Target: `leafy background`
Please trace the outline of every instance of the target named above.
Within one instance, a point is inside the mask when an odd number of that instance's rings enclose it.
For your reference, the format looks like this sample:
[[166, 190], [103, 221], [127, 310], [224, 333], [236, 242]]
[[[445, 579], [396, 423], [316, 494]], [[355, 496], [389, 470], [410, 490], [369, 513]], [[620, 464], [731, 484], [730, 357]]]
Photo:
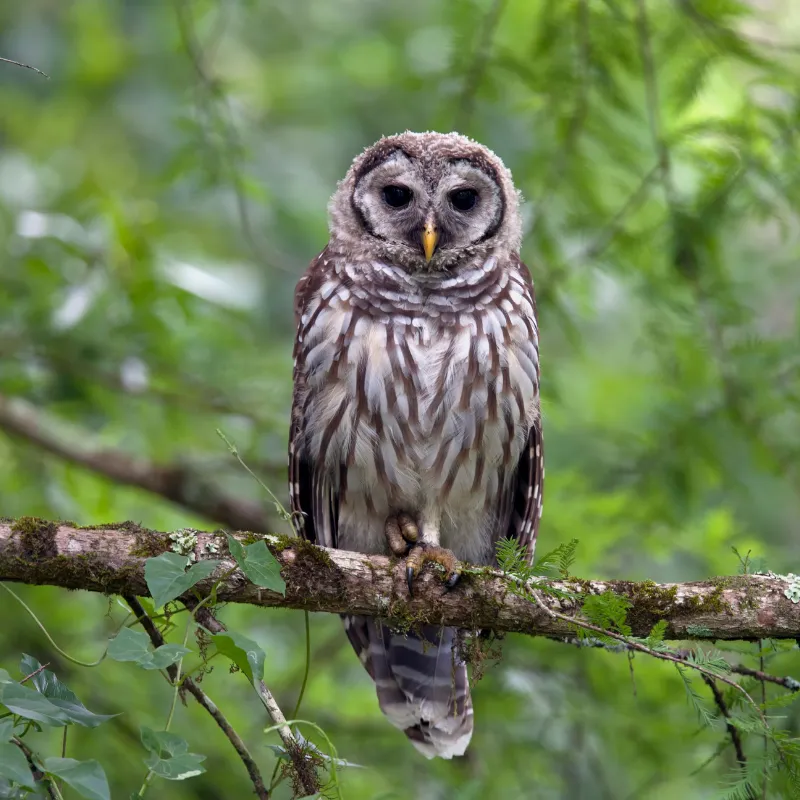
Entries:
[[[405, 129], [461, 130], [502, 155], [526, 198], [524, 259], [531, 266], [539, 301], [548, 474], [542, 548], [579, 538], [577, 573], [587, 576], [688, 580], [737, 571], [732, 545], [781, 572], [797, 570], [800, 471], [798, 136], [800, 9], [789, 0], [630, 0], [404, 0], [302, 0], [130, 2], [123, 0], [31, 0], [0, 5], [0, 56], [36, 65], [51, 76], [0, 64], [0, 511], [93, 523], [128, 518], [162, 531], [219, 522], [196, 512], [207, 487], [258, 504], [275, 530], [282, 525], [259, 487], [230, 455], [214, 431], [219, 426], [282, 500], [290, 388], [293, 284], [326, 242], [326, 201], [354, 155], [382, 135]], [[736, 765], [730, 746], [703, 767], [725, 739], [724, 729], [700, 727], [676, 672], [667, 665], [596, 651], [512, 636], [475, 691], [477, 730], [466, 760], [425, 763], [378, 712], [373, 688], [332, 615], [312, 618], [312, 669], [302, 715], [323, 725], [343, 757], [367, 768], [345, 770], [341, 786], [348, 798], [704, 798], [716, 796]], [[64, 663], [22, 609], [3, 596], [0, 661], [13, 674], [23, 651], [49, 663], [93, 712], [121, 715], [97, 730], [70, 732], [69, 755], [101, 761], [117, 798], [138, 788], [145, 770], [138, 726], [162, 729], [171, 691], [157, 674], [107, 660], [91, 671]], [[123, 613], [114, 599], [47, 588], [18, 588], [61, 646], [85, 660], [98, 656]], [[295, 704], [305, 659], [302, 613], [228, 607], [222, 618], [267, 650], [266, 681], [285, 710]], [[208, 757], [205, 776], [154, 787], [154, 796], [200, 798], [248, 796], [247, 776], [209, 718], [192, 705], [179, 709], [173, 729]], [[218, 664], [203, 684], [270, 772], [276, 740], [247, 685]], [[182, 505], [107, 477], [114, 453], [133, 457], [141, 469], [178, 464], [185, 479]], [[770, 667], [782, 675], [800, 667], [796, 651], [780, 655]], [[781, 724], [797, 734], [800, 715], [788, 707]], [[43, 733], [35, 745], [53, 756], [60, 745]], [[74, 454], [106, 452], [87, 469]]]

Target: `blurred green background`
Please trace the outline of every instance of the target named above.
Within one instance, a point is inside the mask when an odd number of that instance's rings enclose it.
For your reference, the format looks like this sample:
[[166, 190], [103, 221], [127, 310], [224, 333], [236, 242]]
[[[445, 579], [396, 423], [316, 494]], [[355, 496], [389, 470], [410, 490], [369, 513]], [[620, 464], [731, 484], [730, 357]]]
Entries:
[[[296, 279], [326, 242], [326, 202], [353, 157], [382, 135], [409, 129], [459, 130], [487, 144], [505, 160], [526, 198], [524, 258], [535, 278], [540, 316], [547, 478], [541, 549], [578, 537], [578, 575], [680, 581], [737, 572], [733, 545], [779, 572], [798, 571], [800, 412], [799, 227], [800, 8], [790, 0], [405, 0], [401, 3], [372, 0], [29, 0], [0, 4], [0, 56], [36, 65], [51, 77], [0, 62], [0, 511], [96, 523], [130, 518], [154, 529], [208, 528], [228, 522], [208, 509], [213, 493], [232, 498], [271, 529], [285, 530], [262, 490], [232, 458], [214, 430], [221, 427], [253, 469], [285, 500], [285, 454], [291, 386], [292, 294]], [[301, 716], [323, 726], [343, 757], [366, 767], [345, 770], [341, 789], [349, 800], [388, 798], [715, 798], [736, 765], [730, 745], [704, 766], [726, 740], [724, 728], [702, 729], [670, 665], [601, 652], [513, 636], [475, 690], [476, 732], [467, 759], [425, 762], [380, 715], [370, 681], [348, 645], [336, 616], [312, 617], [312, 669]], [[110, 661], [82, 670], [62, 660], [22, 608], [1, 597], [0, 664], [13, 672], [23, 651], [49, 664], [93, 711], [122, 714], [97, 731], [71, 730], [70, 756], [101, 760], [118, 798], [138, 789], [145, 772], [138, 725], [163, 728], [171, 690], [158, 675]], [[113, 598], [47, 588], [18, 587], [60, 645], [81, 658], [95, 658], [125, 612]], [[257, 639], [268, 653], [266, 680], [287, 714], [296, 700], [304, 664], [303, 613], [228, 607], [221, 616], [233, 629]], [[190, 700], [173, 727], [207, 758], [207, 774], [181, 783], [155, 783], [150, 795], [177, 799], [249, 797], [247, 775], [212, 720]], [[263, 712], [246, 682], [219, 662], [202, 685], [241, 732], [267, 775], [275, 762]], [[134, 473], [179, 485], [178, 503], [124, 481]], [[800, 673], [796, 648], [769, 664], [777, 674]], [[800, 716], [792, 706], [778, 712], [796, 735]], [[59, 742], [42, 735], [35, 745], [55, 756]]]

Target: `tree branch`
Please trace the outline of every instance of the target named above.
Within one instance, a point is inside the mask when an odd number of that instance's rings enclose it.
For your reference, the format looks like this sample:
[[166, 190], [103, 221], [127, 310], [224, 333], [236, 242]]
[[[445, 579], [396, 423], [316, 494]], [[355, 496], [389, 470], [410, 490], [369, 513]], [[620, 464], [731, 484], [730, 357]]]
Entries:
[[[259, 769], [242, 739], [223, 714], [207, 695], [191, 677], [185, 677], [182, 685], [212, 717], [231, 743], [245, 766], [254, 788], [255, 795], [261, 800], [269, 800], [270, 794], [265, 785]], [[165, 644], [163, 636], [136, 597], [127, 594], [124, 598], [149, 637], [155, 649]], [[173, 685], [178, 678], [177, 667], [171, 663], [166, 669], [169, 678]]]
[[[550, 636], [571, 636], [575, 630], [569, 619], [579, 605], [574, 601], [542, 595], [540, 605], [514, 593], [510, 578], [493, 569], [466, 569], [457, 588], [447, 591], [435, 565], [427, 566], [417, 582], [413, 598], [408, 595], [403, 564], [383, 556], [320, 548], [300, 540], [275, 536], [265, 540], [279, 562], [286, 585], [286, 597], [251, 584], [236, 570], [219, 584], [218, 597], [222, 601], [379, 617], [399, 627], [432, 624]], [[557, 589], [585, 594], [598, 594], [609, 590], [626, 597], [632, 603], [627, 617], [634, 636], [646, 636], [657, 621], [666, 619], [668, 639], [723, 639], [800, 638], [800, 604], [793, 604], [784, 594], [788, 582], [776, 576], [742, 575], [681, 584], [621, 581], [561, 581], [548, 584]], [[146, 558], [166, 551], [171, 543], [167, 534], [148, 531], [131, 522], [84, 529], [69, 523], [24, 518], [0, 521], [0, 579], [127, 595], [147, 595], [143, 566]], [[209, 543], [221, 562], [214, 575], [220, 576], [234, 568], [223, 536], [198, 531], [195, 549], [198, 558], [207, 558]], [[199, 584], [200, 591], [210, 588], [214, 576]], [[252, 542], [252, 534], [236, 534], [238, 538]]]
[[[305, 794], [315, 794], [320, 790], [319, 781], [313, 762], [307, 756], [291, 729], [283, 713], [273, 695], [263, 680], [259, 680], [253, 684], [255, 690], [275, 726], [294, 769], [295, 777]], [[199, 608], [195, 618], [208, 630], [215, 634], [227, 632], [225, 626], [215, 617], [209, 608]], [[198, 605], [195, 601], [188, 601], [187, 606], [191, 609]]]
[[153, 493], [205, 518], [236, 529], [264, 532], [272, 526], [268, 513], [257, 503], [224, 495], [208, 483], [191, 468], [182, 464], [159, 465], [129, 455], [118, 450], [98, 448], [86, 443], [88, 437], [84, 433], [68, 438], [56, 432], [56, 423], [30, 404], [0, 395], [0, 430], [26, 441], [62, 459], [104, 476], [119, 484], [135, 487]]

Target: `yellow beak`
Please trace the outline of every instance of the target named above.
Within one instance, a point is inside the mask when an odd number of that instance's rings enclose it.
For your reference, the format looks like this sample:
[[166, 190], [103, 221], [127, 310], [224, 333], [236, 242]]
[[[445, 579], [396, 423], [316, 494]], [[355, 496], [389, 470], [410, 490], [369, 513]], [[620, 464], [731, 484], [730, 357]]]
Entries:
[[429, 220], [424, 224], [422, 235], [422, 243], [425, 257], [427, 262], [430, 262], [436, 247], [438, 241], [439, 235], [432, 222]]

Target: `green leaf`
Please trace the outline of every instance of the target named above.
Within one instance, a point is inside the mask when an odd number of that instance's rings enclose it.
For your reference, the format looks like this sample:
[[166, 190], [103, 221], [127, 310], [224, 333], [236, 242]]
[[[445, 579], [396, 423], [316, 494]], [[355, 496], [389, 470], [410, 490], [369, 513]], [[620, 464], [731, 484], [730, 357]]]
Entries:
[[[53, 705], [62, 710], [70, 721], [83, 726], [93, 728], [112, 718], [117, 715], [99, 715], [88, 710], [68, 687], [60, 681], [51, 670], [43, 670], [30, 679], [30, 680], [38, 691], [47, 698]], [[26, 676], [40, 669], [41, 665], [35, 658], [24, 654], [19, 668]]]
[[35, 782], [28, 762], [23, 752], [16, 745], [9, 743], [0, 743], [0, 775], [21, 785], [31, 789], [35, 788]]
[[67, 714], [38, 692], [18, 683], [1, 683], [0, 688], [0, 703], [12, 712], [26, 719], [34, 720], [43, 724], [58, 727], [64, 726], [68, 720]]
[[267, 547], [265, 540], [260, 540], [244, 547], [234, 536], [227, 534], [228, 545], [231, 554], [239, 566], [252, 583], [285, 596], [285, 582], [280, 573], [280, 564]]
[[229, 534], [226, 534], [230, 553], [238, 565], [242, 569], [246, 559], [246, 555], [244, 547], [236, 538]]
[[146, 766], [159, 776], [169, 780], [183, 780], [203, 773], [206, 769], [200, 765], [205, 760], [206, 756], [198, 754], [188, 753], [188, 743], [181, 737], [168, 732], [157, 732], [145, 726], [141, 726], [141, 739], [144, 746], [149, 751], [149, 755], [145, 760]]
[[96, 760], [78, 761], [74, 759], [51, 757], [44, 760], [44, 768], [47, 773], [61, 779], [81, 796], [87, 800], [110, 800], [110, 791], [106, 776], [101, 766]]
[[251, 683], [263, 679], [263, 673], [265, 658], [265, 653], [255, 642], [240, 634], [228, 632], [224, 634], [218, 634], [211, 637], [218, 651], [232, 660], [247, 677]]
[[157, 775], [168, 780], [184, 780], [201, 774], [206, 771], [202, 764], [206, 757], [205, 755], [188, 753], [169, 759], [162, 759], [152, 753], [145, 761], [146, 766]]
[[173, 733], [165, 731], [155, 731], [146, 726], [141, 726], [140, 731], [140, 735], [142, 743], [146, 749], [150, 752], [163, 757], [170, 757], [182, 754], [188, 752], [188, 743], [181, 737]]
[[139, 662], [149, 656], [149, 637], [143, 631], [135, 631], [129, 628], [125, 627], [110, 641], [107, 652], [108, 657], [114, 660], [122, 662], [128, 661]]
[[157, 648], [150, 656], [150, 660], [146, 663], [140, 664], [146, 669], [162, 669], [181, 660], [185, 655], [190, 653], [191, 650], [182, 646], [174, 644], [166, 644]]
[[0, 743], [9, 742], [13, 734], [14, 724], [14, 720], [10, 718], [6, 718], [1, 720], [0, 721]]
[[149, 638], [144, 632], [123, 628], [117, 636], [111, 641], [107, 652], [109, 657], [118, 661], [131, 661], [148, 670], [157, 669], [163, 669], [179, 660], [192, 651], [177, 644], [164, 644], [152, 652], [149, 647]]
[[610, 590], [598, 595], [590, 595], [586, 597], [582, 607], [583, 614], [595, 625], [604, 629], [616, 631], [626, 636], [630, 636], [631, 630], [626, 622], [627, 612], [631, 605], [630, 601], [626, 598], [616, 594]]
[[186, 567], [190, 562], [189, 558], [173, 553], [164, 553], [156, 557], [147, 559], [145, 563], [145, 579], [155, 606], [159, 607], [181, 595], [197, 583], [211, 575], [219, 562], [215, 560], [206, 560], [195, 563], [187, 572]]

